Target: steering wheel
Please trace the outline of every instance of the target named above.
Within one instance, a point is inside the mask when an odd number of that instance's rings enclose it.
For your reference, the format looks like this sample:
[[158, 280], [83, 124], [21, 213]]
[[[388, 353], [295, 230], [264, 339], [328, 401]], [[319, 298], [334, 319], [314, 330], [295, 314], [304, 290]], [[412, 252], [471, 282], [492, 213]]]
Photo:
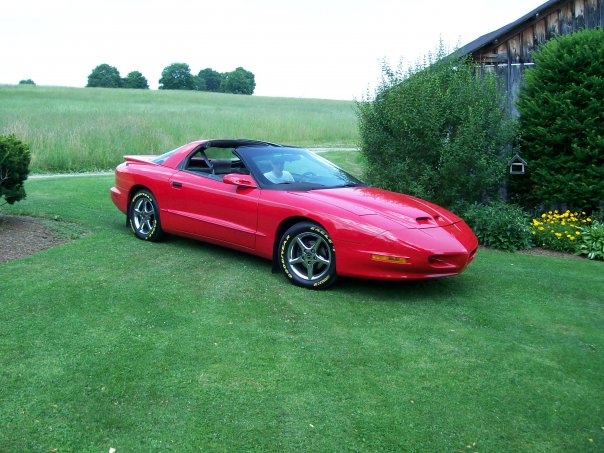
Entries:
[[308, 181], [313, 178], [317, 176], [316, 173], [312, 172], [313, 171], [309, 171], [304, 173], [303, 173], [300, 178], [300, 180], [301, 182]]

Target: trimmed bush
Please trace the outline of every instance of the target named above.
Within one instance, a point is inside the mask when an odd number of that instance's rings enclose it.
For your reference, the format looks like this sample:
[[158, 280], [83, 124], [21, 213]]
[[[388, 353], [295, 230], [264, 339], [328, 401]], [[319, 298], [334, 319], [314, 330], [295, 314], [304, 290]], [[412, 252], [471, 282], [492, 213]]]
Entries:
[[518, 105], [522, 151], [523, 158], [528, 162], [528, 173], [526, 177], [516, 178], [510, 189], [523, 204], [530, 207], [542, 205], [550, 206], [565, 205], [573, 209], [590, 211], [598, 208], [604, 199], [604, 122], [602, 114], [604, 105], [604, 29], [581, 31], [550, 40], [534, 52], [535, 67], [526, 72], [525, 80], [520, 89]]
[[14, 134], [7, 135], [9, 136], [0, 135], [0, 199], [4, 198], [7, 204], [12, 204], [26, 197], [26, 195], [23, 183], [27, 178], [29, 172], [30, 154], [28, 145], [18, 140]]
[[502, 202], [493, 202], [488, 204], [474, 204], [462, 206], [456, 209], [472, 229], [478, 238], [480, 244], [485, 246], [508, 251], [527, 249], [532, 246], [531, 233], [529, 226], [530, 215], [517, 206], [506, 204]]

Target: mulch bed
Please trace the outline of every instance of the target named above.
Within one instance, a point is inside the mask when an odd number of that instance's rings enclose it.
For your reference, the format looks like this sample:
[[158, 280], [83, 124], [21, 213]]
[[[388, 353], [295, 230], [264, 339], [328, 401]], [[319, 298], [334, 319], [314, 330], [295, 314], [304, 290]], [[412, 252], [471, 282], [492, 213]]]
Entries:
[[69, 241], [69, 238], [62, 237], [55, 231], [44, 223], [42, 219], [24, 216], [16, 216], [0, 215], [0, 262], [5, 262], [34, 254], [38, 252]]

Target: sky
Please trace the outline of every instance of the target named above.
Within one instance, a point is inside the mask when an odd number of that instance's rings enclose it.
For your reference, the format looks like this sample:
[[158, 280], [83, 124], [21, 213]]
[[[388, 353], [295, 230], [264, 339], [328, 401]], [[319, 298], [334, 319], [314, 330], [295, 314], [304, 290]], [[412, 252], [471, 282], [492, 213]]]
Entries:
[[523, 16], [542, 4], [547, 0], [442, 0], [438, 1], [394, 0], [167, 0], [31, 0], [25, 1], [5, 0], [0, 10], [0, 84], [18, 84], [19, 80], [32, 79], [37, 85], [85, 87], [88, 76], [97, 65], [106, 64], [116, 67], [123, 78], [131, 71], [139, 71], [146, 77], [151, 89], [157, 89], [163, 68], [173, 63], [187, 63], [194, 75], [206, 67], [226, 73], [241, 67], [255, 74], [256, 96], [353, 100], [362, 98], [379, 83], [382, 64], [412, 66], [425, 55], [436, 50], [441, 40], [448, 49], [462, 46]]

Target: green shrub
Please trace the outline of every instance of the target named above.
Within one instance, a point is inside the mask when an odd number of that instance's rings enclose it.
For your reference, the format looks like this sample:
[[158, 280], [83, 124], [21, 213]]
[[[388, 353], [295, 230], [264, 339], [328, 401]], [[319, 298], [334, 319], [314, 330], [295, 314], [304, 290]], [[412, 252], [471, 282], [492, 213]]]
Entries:
[[604, 260], [604, 224], [597, 221], [594, 221], [591, 225], [585, 226], [581, 228], [581, 234], [578, 243], [578, 253], [582, 255], [587, 255], [588, 258], [594, 260]]
[[572, 212], [569, 210], [561, 213], [557, 210], [553, 210], [542, 214], [538, 217], [531, 220], [531, 232], [533, 236], [533, 243], [537, 246], [550, 250], [571, 253], [576, 252], [578, 241], [582, 232], [582, 227], [588, 226], [593, 220], [584, 212]]
[[18, 140], [13, 133], [9, 135], [0, 135], [0, 199], [4, 198], [7, 204], [12, 204], [26, 197], [26, 195], [23, 183], [27, 178], [29, 171], [30, 154], [28, 145]]
[[497, 198], [500, 185], [506, 174], [509, 155], [501, 151], [514, 140], [514, 124], [503, 107], [502, 95], [495, 75], [478, 73], [473, 62], [465, 57], [448, 56], [441, 46], [436, 55], [428, 56], [426, 64], [404, 71], [383, 67], [384, 79], [373, 98], [357, 103], [362, 154], [367, 164], [366, 179], [377, 186], [398, 192], [408, 193], [448, 207], [459, 201], [470, 203]]
[[602, 118], [604, 105], [604, 30], [600, 29], [585, 30], [553, 39], [537, 49], [533, 54], [536, 66], [526, 72], [525, 80], [520, 89], [518, 105], [522, 153], [529, 166], [526, 177], [516, 178], [511, 191], [527, 206], [566, 204], [574, 209], [587, 210], [596, 209], [604, 199], [604, 122]]
[[480, 244], [486, 246], [508, 251], [515, 251], [532, 247], [531, 232], [528, 224], [530, 216], [518, 206], [506, 204], [502, 202], [493, 202], [488, 204], [481, 204], [475, 203], [470, 205], [460, 206], [457, 210], [472, 229], [478, 238]]

